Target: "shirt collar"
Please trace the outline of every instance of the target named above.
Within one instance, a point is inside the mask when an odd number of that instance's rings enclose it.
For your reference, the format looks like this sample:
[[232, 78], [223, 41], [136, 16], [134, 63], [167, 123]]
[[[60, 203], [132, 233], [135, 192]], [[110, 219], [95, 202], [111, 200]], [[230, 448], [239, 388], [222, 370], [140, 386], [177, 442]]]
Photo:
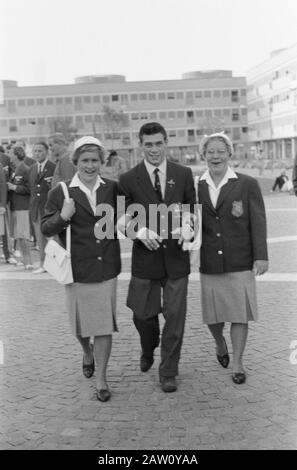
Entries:
[[[79, 187], [81, 190], [91, 192], [91, 190], [84, 185], [80, 179], [78, 175], [78, 172], [76, 172], [71, 181], [69, 187]], [[100, 184], [106, 184], [98, 174], [97, 177], [95, 185], [93, 188], [92, 192], [96, 191], [99, 188]]]
[[161, 164], [159, 166], [155, 166], [150, 163], [145, 159], [144, 158], [144, 163], [147, 170], [150, 176], [152, 176], [154, 175], [154, 171], [157, 167], [161, 173], [165, 175], [166, 175], [167, 165], [167, 159], [165, 158]]
[[201, 177], [200, 180], [201, 181], [205, 180], [207, 184], [217, 190], [227, 183], [229, 179], [236, 179], [238, 178], [235, 172], [228, 166], [228, 168], [223, 178], [217, 187], [215, 186], [212, 178], [209, 172], [209, 170], [206, 170]]
[[42, 162], [37, 162], [38, 164], [38, 168], [41, 168], [39, 169], [44, 170], [44, 168], [47, 162], [48, 162], [48, 158], [47, 158]]

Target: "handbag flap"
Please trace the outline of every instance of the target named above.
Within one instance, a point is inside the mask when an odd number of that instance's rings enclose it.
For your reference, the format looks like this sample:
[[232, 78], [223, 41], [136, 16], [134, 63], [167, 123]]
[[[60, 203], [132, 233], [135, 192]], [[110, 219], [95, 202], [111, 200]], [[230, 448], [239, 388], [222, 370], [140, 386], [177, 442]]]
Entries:
[[49, 256], [53, 258], [59, 266], [61, 266], [66, 258], [70, 258], [70, 253], [66, 250], [54, 240], [49, 240], [45, 248], [45, 253]]

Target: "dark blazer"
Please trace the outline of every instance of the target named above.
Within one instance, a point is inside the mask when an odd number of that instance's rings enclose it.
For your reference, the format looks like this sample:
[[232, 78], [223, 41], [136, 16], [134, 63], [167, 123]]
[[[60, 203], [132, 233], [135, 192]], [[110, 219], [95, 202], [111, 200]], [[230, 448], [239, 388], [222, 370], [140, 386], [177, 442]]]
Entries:
[[[145, 247], [143, 243], [139, 240], [134, 240], [132, 254], [132, 275], [136, 277], [147, 279], [161, 279], [165, 277], [176, 279], [187, 276], [190, 272], [190, 268], [189, 255], [187, 251], [183, 251], [177, 240], [171, 237], [171, 222], [169, 219], [168, 230], [168, 236], [157, 250], [151, 251]], [[158, 204], [157, 196], [150, 179], [150, 177], [143, 162], [142, 162], [126, 173], [120, 176], [119, 189], [120, 194], [125, 196], [126, 200], [126, 207], [134, 203], [141, 204], [145, 211], [146, 215], [146, 226], [149, 227], [149, 206], [152, 204]], [[174, 203], [178, 209], [181, 204], [190, 204], [192, 209], [195, 202], [195, 192], [192, 172], [189, 168], [167, 161], [167, 167], [166, 184], [164, 202], [167, 207]], [[163, 234], [159, 233], [163, 239]]]
[[23, 162], [17, 166], [15, 171], [12, 175], [10, 183], [17, 185], [15, 191], [9, 191], [8, 194], [9, 194], [10, 208], [12, 211], [21, 210], [29, 210], [30, 191], [29, 180], [29, 169], [27, 165]]
[[264, 203], [260, 188], [256, 180], [249, 176], [237, 173], [238, 179], [232, 178], [222, 187], [215, 210], [209, 196], [208, 184], [204, 181], [200, 181], [198, 188], [199, 203], [202, 204], [202, 238], [200, 272], [210, 274], [251, 270], [255, 260], [267, 260], [266, 219]]
[[3, 167], [1, 163], [0, 164], [0, 207], [2, 207], [6, 208], [7, 200], [7, 189], [5, 173]]
[[29, 167], [30, 167], [36, 163], [36, 160], [28, 156], [26, 156], [24, 160], [24, 163]]
[[51, 188], [51, 183], [55, 167], [54, 163], [48, 160], [46, 164], [42, 173], [38, 176], [38, 167], [37, 163], [36, 163], [30, 167], [29, 175], [30, 193], [30, 211], [31, 217], [33, 222], [37, 221], [38, 215], [42, 216], [43, 215], [48, 193]]
[[292, 180], [294, 192], [297, 197], [297, 156], [296, 156], [294, 161], [292, 175]]
[[1, 152], [0, 153], [0, 162], [4, 171], [5, 175], [6, 181], [9, 181], [10, 178], [12, 173], [12, 165], [9, 156]]
[[58, 182], [63, 181], [67, 181], [71, 179], [74, 175], [76, 172], [76, 168], [70, 159], [70, 158], [69, 154], [65, 154], [67, 155], [62, 156], [57, 162], [52, 181], [52, 189], [56, 186]]
[[[117, 185], [115, 182], [102, 178], [106, 184], [101, 184], [97, 191], [97, 204], [107, 204], [114, 209], [114, 216], [111, 221], [110, 225], [111, 229], [109, 238], [104, 238], [100, 239], [95, 235], [96, 225], [102, 218], [102, 216], [95, 216], [86, 196], [78, 187], [69, 188], [69, 196], [74, 199], [76, 211], [71, 220], [71, 256], [74, 281], [77, 282], [88, 283], [101, 282], [115, 277], [119, 274], [121, 269], [120, 248], [118, 239], [116, 237], [115, 222], [117, 215], [116, 211], [117, 195]], [[49, 192], [48, 199], [42, 219], [41, 229], [44, 235], [48, 237], [58, 234], [64, 247], [66, 243], [66, 231], [67, 223], [61, 218], [60, 213], [64, 200], [64, 195], [60, 184], [58, 185]], [[69, 187], [70, 182], [66, 182], [67, 186]]]

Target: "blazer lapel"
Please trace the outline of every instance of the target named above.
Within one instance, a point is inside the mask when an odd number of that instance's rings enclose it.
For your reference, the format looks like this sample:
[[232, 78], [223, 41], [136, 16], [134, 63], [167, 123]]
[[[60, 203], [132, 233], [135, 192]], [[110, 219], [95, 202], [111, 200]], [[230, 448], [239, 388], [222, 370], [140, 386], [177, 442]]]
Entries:
[[87, 197], [85, 193], [78, 188], [80, 187], [71, 187], [70, 189], [69, 187], [70, 197], [72, 197], [73, 198], [75, 202], [81, 205], [85, 210], [93, 215], [94, 215], [94, 213], [91, 207]]
[[218, 198], [216, 209], [219, 209], [220, 207], [223, 203], [226, 198], [226, 197], [235, 186], [238, 180], [236, 179], [238, 178], [232, 178], [234, 179], [229, 179], [227, 183], [222, 187]]
[[215, 213], [217, 211], [216, 210], [213, 205], [210, 198], [208, 186], [207, 182], [204, 180], [200, 180], [198, 184], [199, 202], [200, 203], [207, 205], [210, 210]]
[[154, 189], [149, 175], [147, 171], [143, 161], [139, 164], [139, 165], [137, 169], [137, 177], [138, 183], [141, 189], [141, 191], [145, 192], [148, 197], [151, 201], [155, 203], [159, 203], [156, 193]]
[[166, 185], [165, 183], [165, 195], [164, 200], [166, 204], [168, 206], [173, 198], [177, 183], [178, 175], [175, 170], [175, 168], [171, 163], [171, 162], [167, 160]]

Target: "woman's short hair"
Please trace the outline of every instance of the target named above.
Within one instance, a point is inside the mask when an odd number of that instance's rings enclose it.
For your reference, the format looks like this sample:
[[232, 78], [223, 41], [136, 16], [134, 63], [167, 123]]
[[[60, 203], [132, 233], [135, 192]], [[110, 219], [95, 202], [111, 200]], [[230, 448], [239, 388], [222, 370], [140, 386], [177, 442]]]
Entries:
[[13, 148], [13, 152], [15, 156], [16, 156], [18, 160], [23, 161], [25, 159], [26, 155], [24, 150], [23, 147], [19, 146], [17, 146]]
[[234, 150], [232, 142], [230, 139], [226, 134], [222, 133], [214, 133], [209, 135], [205, 135], [202, 139], [199, 145], [199, 152], [202, 157], [206, 156], [205, 155], [208, 144], [213, 140], [220, 140], [224, 142], [227, 148], [229, 155], [229, 156], [233, 156]]
[[75, 150], [72, 156], [72, 160], [74, 165], [77, 165], [78, 160], [81, 155], [86, 152], [96, 152], [99, 157], [101, 164], [105, 163], [104, 162], [105, 152], [104, 148], [94, 144], [86, 144], [81, 146], [76, 150]]

